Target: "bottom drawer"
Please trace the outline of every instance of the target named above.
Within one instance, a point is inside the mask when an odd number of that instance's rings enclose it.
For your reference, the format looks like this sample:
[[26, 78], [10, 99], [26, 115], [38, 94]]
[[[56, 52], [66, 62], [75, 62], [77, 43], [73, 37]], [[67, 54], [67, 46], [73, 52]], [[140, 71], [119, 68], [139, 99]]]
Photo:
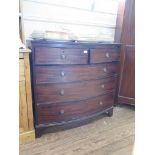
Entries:
[[46, 124], [58, 122], [65, 122], [74, 120], [90, 116], [94, 114], [102, 111], [108, 108], [112, 107], [113, 103], [113, 97], [114, 97], [113, 93], [109, 93], [107, 94], [93, 98], [86, 100], [74, 102], [67, 102], [55, 104], [41, 104], [37, 106], [38, 120], [38, 124]]

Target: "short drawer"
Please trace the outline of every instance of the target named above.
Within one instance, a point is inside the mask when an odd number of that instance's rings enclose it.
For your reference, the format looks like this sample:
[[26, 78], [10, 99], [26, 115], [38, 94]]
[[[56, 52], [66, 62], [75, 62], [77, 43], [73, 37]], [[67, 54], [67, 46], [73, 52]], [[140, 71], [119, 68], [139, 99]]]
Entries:
[[88, 50], [86, 49], [81, 49], [83, 48], [77, 49], [71, 49], [55, 48], [40, 47], [36, 47], [38, 48], [35, 48], [35, 64], [87, 64], [88, 62]]
[[91, 49], [90, 54], [90, 63], [101, 63], [105, 62], [118, 61], [120, 56], [120, 53], [118, 48], [105, 48], [101, 49]]
[[66, 82], [81, 81], [86, 80], [97, 79], [114, 75], [115, 74], [117, 74], [118, 70], [118, 63], [108, 63], [106, 64], [87, 65], [81, 66], [82, 65], [70, 66], [37, 66], [35, 67], [36, 77], [36, 82], [37, 84], [42, 83], [51, 83]]
[[115, 77], [111, 78], [97, 80], [93, 80], [71, 83], [53, 84], [44, 84], [36, 85], [36, 103], [50, 103], [63, 102], [80, 100], [85, 99], [92, 97], [94, 97], [102, 94], [107, 91], [112, 90], [115, 88]]
[[95, 114], [104, 110], [107, 108], [108, 108], [112, 107], [113, 103], [113, 97], [114, 97], [113, 93], [108, 93], [110, 94], [107, 94], [90, 99], [81, 101], [70, 102], [66, 102], [57, 104], [42, 104], [37, 106], [38, 118], [38, 124], [44, 124], [67, 121], [70, 121], [83, 118]]

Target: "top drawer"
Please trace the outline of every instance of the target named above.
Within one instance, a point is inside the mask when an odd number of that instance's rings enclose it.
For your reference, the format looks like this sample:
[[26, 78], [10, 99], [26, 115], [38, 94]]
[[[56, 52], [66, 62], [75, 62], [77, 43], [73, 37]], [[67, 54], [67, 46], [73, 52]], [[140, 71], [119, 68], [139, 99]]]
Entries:
[[120, 56], [119, 49], [117, 48], [105, 48], [101, 49], [91, 49], [90, 56], [90, 63], [101, 63], [105, 62], [118, 61], [119, 59], [119, 54]]
[[37, 48], [35, 48], [35, 64], [87, 64], [88, 60], [88, 50], [83, 48], [77, 49], [71, 49], [55, 48], [39, 47]]

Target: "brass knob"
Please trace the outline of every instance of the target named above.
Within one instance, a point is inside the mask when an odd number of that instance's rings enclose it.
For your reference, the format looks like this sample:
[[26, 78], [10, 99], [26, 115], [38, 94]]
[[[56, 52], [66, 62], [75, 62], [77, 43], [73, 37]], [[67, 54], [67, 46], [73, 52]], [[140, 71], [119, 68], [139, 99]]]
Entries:
[[84, 50], [83, 53], [85, 53], [85, 54], [89, 52], [86, 50]]
[[61, 89], [60, 94], [62, 97], [64, 94], [64, 89]]
[[65, 72], [63, 70], [61, 73], [62, 78], [63, 77], [65, 76]]
[[66, 59], [66, 57], [63, 53], [61, 56], [61, 59]]
[[110, 57], [109, 53], [106, 53], [106, 57], [109, 58]]
[[101, 101], [98, 103], [101, 105], [103, 105], [103, 102]]
[[60, 114], [64, 114], [64, 110], [62, 108], [60, 111]]
[[105, 72], [107, 72], [107, 69], [105, 68], [102, 70]]
[[101, 86], [101, 88], [104, 88], [105, 87], [103, 83]]

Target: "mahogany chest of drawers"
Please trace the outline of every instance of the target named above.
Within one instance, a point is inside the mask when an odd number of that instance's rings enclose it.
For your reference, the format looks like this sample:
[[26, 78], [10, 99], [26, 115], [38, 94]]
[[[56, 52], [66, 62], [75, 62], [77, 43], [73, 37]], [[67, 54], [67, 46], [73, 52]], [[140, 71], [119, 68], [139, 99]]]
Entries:
[[35, 124], [36, 134], [38, 137], [41, 136], [42, 131], [48, 127], [64, 126], [68, 124], [73, 124], [87, 120], [91, 119], [104, 113], [109, 114], [107, 115], [112, 116], [113, 108], [114, 96], [118, 72], [119, 50], [120, 44], [89, 43], [52, 41], [42, 40], [31, 40], [32, 58], [32, 66], [33, 100], [35, 119]]

